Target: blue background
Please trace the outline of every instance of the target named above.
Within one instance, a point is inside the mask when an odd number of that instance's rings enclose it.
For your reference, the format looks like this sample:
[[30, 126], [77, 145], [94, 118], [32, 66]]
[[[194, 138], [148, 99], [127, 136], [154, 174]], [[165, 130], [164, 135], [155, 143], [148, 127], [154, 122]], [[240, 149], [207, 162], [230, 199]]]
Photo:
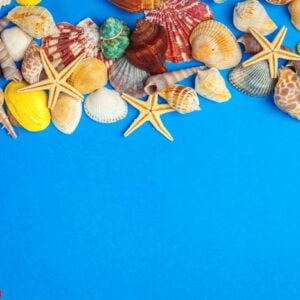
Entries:
[[[1, 158], [0, 235], [0, 286], [5, 300], [102, 299], [142, 300], [189, 299], [257, 299], [300, 299], [300, 234], [299, 172], [300, 124], [275, 108], [272, 98], [253, 98], [245, 96], [229, 86], [233, 95], [232, 101], [224, 104], [217, 104], [201, 98], [202, 111], [184, 116], [174, 113], [164, 116], [163, 121], [175, 138], [174, 144], [167, 141], [149, 125], [145, 125], [126, 139], [121, 136], [138, 113], [131, 107], [127, 119], [113, 125], [105, 125], [94, 122], [83, 115], [80, 125], [72, 136], [63, 135], [51, 125], [45, 132], [31, 133], [18, 129], [19, 137], [15, 142], [0, 131]], [[42, 4], [53, 13], [55, 20], [76, 23], [88, 15], [100, 24], [107, 16], [119, 17], [133, 26], [139, 16], [123, 12], [103, 0], [44, 0]], [[287, 25], [289, 29], [285, 44], [293, 48], [300, 39], [299, 33], [290, 25], [287, 7], [277, 7], [263, 3], [279, 26]], [[229, 1], [219, 6], [209, 1], [217, 19], [227, 24], [239, 35], [232, 27], [232, 10], [236, 1]], [[169, 65], [169, 69], [198, 64], [193, 62], [183, 65]], [[194, 84], [192, 77], [184, 84]], [[1, 10], [1, 16], [9, 9]]]

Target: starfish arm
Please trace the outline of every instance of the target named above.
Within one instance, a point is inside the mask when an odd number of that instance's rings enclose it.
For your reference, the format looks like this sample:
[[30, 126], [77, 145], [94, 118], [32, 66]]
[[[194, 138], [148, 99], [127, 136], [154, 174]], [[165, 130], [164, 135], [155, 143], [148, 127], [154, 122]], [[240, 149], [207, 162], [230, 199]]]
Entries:
[[57, 72], [49, 60], [44, 50], [42, 48], [40, 52], [42, 62], [44, 69], [44, 70], [46, 74], [49, 79], [54, 79], [58, 77], [58, 73]]
[[18, 92], [28, 92], [44, 90], [48, 90], [50, 89], [52, 85], [52, 81], [50, 79], [46, 79], [46, 80], [41, 81], [35, 84], [19, 89]]
[[151, 110], [154, 109], [157, 104], [158, 100], [158, 95], [159, 94], [155, 93], [153, 94], [148, 97], [148, 101], [147, 101]]
[[124, 134], [125, 137], [129, 136], [129, 135], [140, 127], [146, 122], [149, 121], [149, 114], [144, 113], [140, 113], [138, 117], [137, 117], [126, 131]]
[[160, 115], [166, 114], [167, 113], [172, 112], [175, 110], [168, 104], [162, 104], [155, 106], [153, 110], [154, 111]]
[[287, 28], [284, 26], [283, 26], [272, 43], [272, 48], [275, 49], [280, 49], [281, 46], [283, 42], [287, 32]]
[[56, 104], [59, 97], [60, 91], [60, 90], [59, 86], [55, 85], [54, 85], [50, 91], [48, 99], [48, 108], [52, 110], [53, 110]]
[[65, 82], [63, 82], [60, 86], [61, 91], [77, 100], [82, 100], [83, 97], [81, 93], [76, 89], [69, 84]]
[[267, 51], [263, 50], [263, 51], [255, 55], [249, 59], [242, 63], [243, 67], [247, 67], [254, 64], [268, 59], [269, 53]]
[[299, 61], [300, 59], [300, 55], [298, 55], [294, 53], [284, 50], [280, 49], [281, 50], [277, 50], [276, 53], [277, 54], [279, 58], [290, 60], [294, 60]]
[[70, 64], [63, 70], [59, 73], [59, 79], [65, 81], [68, 79], [75, 70], [80, 63], [83, 59], [85, 57], [85, 53], [83, 53], [79, 56]]
[[265, 50], [271, 50], [272, 46], [270, 42], [259, 32], [256, 30], [252, 28], [249, 28], [250, 33], [252, 34], [257, 41], [262, 47]]
[[122, 98], [138, 110], [140, 111], [143, 110], [149, 110], [147, 103], [143, 101], [137, 99], [127, 94], [124, 93], [120, 96], [122, 96]]
[[278, 58], [274, 52], [273, 56], [272, 54], [268, 60], [270, 72], [271, 78], [277, 78], [278, 76]]
[[172, 141], [174, 141], [173, 137], [171, 135], [167, 129], [166, 129], [161, 120], [159, 116], [159, 114], [152, 113], [152, 117], [151, 117], [150, 121], [156, 130], [159, 132], [169, 140]]

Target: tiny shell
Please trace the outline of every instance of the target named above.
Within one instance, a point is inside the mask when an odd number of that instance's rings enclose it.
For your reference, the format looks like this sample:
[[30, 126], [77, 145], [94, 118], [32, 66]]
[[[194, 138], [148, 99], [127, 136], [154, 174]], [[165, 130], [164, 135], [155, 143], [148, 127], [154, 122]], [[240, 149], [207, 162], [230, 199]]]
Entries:
[[159, 96], [160, 96], [166, 100], [171, 107], [180, 113], [184, 114], [196, 111], [200, 111], [201, 110], [198, 97], [197, 94], [194, 89], [193, 89], [189, 87], [178, 85], [175, 86], [166, 88], [167, 89], [162, 90], [159, 92]]
[[203, 97], [214, 101], [219, 103], [228, 101], [231, 97], [230, 93], [226, 86], [225, 80], [220, 73], [216, 68], [210, 68], [212, 69], [198, 71], [198, 74], [195, 81], [195, 89], [197, 93]]
[[298, 31], [299, 29], [300, 31], [300, 0], [292, 0], [294, 1], [289, 4], [289, 11], [291, 15], [291, 21]]
[[102, 123], [113, 123], [121, 120], [126, 117], [128, 110], [126, 101], [123, 100], [118, 92], [105, 88], [103, 88], [89, 95], [86, 100], [84, 104], [84, 108], [87, 115], [93, 120]]

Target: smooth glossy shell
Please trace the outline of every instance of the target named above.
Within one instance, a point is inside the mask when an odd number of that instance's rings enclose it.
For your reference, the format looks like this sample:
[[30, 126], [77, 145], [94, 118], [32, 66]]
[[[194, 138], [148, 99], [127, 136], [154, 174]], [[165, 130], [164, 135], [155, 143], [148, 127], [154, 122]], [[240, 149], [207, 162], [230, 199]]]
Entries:
[[245, 53], [254, 54], [255, 54], [261, 51], [262, 49], [262, 47], [261, 46], [253, 36], [251, 33], [245, 33], [242, 37], [238, 39], [238, 42], [242, 44], [244, 44], [243, 45], [245, 49]]
[[42, 0], [16, 0], [17, 3], [21, 5], [28, 6], [35, 5], [39, 4]]
[[112, 3], [121, 8], [127, 11], [137, 13], [137, 12], [141, 12], [145, 10], [151, 10], [155, 9], [160, 8], [160, 5], [166, 0], [110, 0]]
[[242, 55], [241, 50], [235, 37], [227, 27], [221, 23], [213, 20], [200, 23], [193, 31], [190, 37], [190, 42], [192, 46], [193, 55], [194, 59], [201, 61], [209, 67], [215, 67], [219, 69], [225, 69], [233, 67], [237, 65], [241, 61]]
[[296, 27], [297, 30], [300, 30], [300, 0], [295, 0], [289, 4], [289, 11], [291, 15], [291, 20], [292, 24]]
[[89, 95], [86, 100], [84, 104], [85, 111], [90, 118], [95, 121], [102, 123], [113, 123], [121, 120], [126, 117], [128, 111], [127, 104], [121, 97], [119, 93], [115, 91], [105, 88], [103, 88]]

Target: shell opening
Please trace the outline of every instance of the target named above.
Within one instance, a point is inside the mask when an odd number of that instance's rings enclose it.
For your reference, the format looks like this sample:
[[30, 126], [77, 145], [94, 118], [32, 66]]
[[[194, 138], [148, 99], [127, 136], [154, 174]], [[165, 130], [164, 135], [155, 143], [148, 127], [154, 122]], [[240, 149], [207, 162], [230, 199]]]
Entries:
[[145, 92], [149, 95], [151, 95], [157, 92], [158, 92], [158, 90], [157, 85], [153, 84], [149, 84], [151, 85], [148, 85], [144, 88]]

